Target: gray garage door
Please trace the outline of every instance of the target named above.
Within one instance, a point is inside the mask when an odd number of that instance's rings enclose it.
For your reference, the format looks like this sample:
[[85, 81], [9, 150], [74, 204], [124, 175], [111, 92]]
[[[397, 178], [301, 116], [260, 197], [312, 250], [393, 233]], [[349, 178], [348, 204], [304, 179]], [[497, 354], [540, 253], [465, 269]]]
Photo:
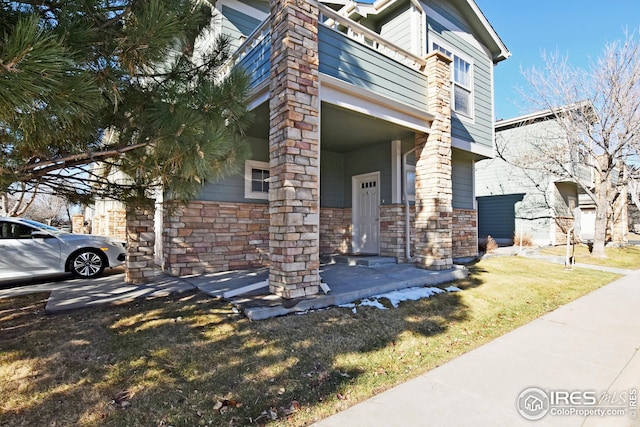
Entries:
[[507, 195], [485, 196], [477, 198], [478, 212], [478, 237], [485, 238], [490, 235], [497, 240], [509, 240], [513, 239], [515, 228], [515, 203], [523, 199], [524, 194], [511, 194]]

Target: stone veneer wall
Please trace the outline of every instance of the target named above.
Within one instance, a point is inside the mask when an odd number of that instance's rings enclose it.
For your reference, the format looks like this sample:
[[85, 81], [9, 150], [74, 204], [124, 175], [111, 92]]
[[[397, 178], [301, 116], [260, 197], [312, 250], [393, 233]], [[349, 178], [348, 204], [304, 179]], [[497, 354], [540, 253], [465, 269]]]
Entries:
[[72, 216], [72, 232], [76, 234], [92, 234], [111, 237], [119, 240], [126, 241], [126, 209], [119, 209], [117, 210], [110, 210], [103, 214], [94, 216], [91, 221], [86, 227], [84, 223], [86, 220], [84, 214], [76, 214]]
[[318, 28], [319, 10], [317, 1], [281, 0], [270, 0], [271, 32], [269, 122], [270, 184], [269, 204], [270, 208], [269, 249], [270, 255], [269, 288], [272, 293], [290, 299], [318, 293], [320, 288], [319, 231], [319, 181], [320, 113], [318, 57]]
[[453, 208], [452, 230], [453, 250], [453, 258], [465, 258], [476, 257], [478, 254], [477, 216], [477, 210], [467, 209]]
[[628, 201], [628, 219], [627, 221], [629, 226], [629, 230], [639, 235], [640, 231], [640, 210], [630, 198]]
[[441, 270], [450, 268], [453, 263], [452, 240], [452, 223], [453, 211], [452, 204], [451, 163], [452, 149], [451, 144], [450, 67], [451, 59], [436, 51], [427, 56], [426, 72], [428, 79], [428, 111], [435, 116], [429, 135], [415, 134], [416, 158], [416, 197], [415, 208], [416, 212], [415, 227], [416, 231], [415, 254], [416, 265], [422, 268]]
[[168, 213], [164, 220], [164, 270], [172, 275], [179, 276], [260, 267], [269, 265], [269, 207], [265, 204], [194, 201], [184, 208], [167, 209]]
[[99, 235], [108, 236], [122, 240], [126, 240], [126, 209], [115, 209], [106, 211], [104, 214], [93, 216], [91, 223], [91, 233]]
[[614, 203], [613, 208], [612, 216], [611, 220], [612, 224], [609, 231], [612, 243], [623, 244], [629, 240], [627, 234], [630, 228], [628, 210], [629, 212], [628, 195], [628, 191], [626, 186], [621, 187], [623, 188], [617, 187], [621, 193]]
[[86, 233], [85, 232], [85, 228], [84, 226], [85, 218], [83, 214], [75, 214], [72, 216], [71, 223], [71, 227], [72, 233], [79, 234], [88, 234]]
[[328, 208], [324, 207], [320, 209], [320, 255], [345, 254], [350, 252], [352, 240], [352, 208]]
[[557, 217], [554, 224], [555, 228], [555, 245], [565, 245], [567, 241], [567, 232], [574, 224], [574, 217]]
[[[165, 272], [178, 276], [269, 266], [269, 219], [268, 206], [264, 204], [194, 201], [184, 208], [177, 208], [165, 218], [164, 242]], [[324, 255], [349, 253], [351, 249], [352, 208], [320, 208], [320, 254]], [[404, 205], [380, 205], [380, 255], [396, 257], [399, 263], [407, 262], [405, 255], [405, 222]], [[477, 215], [476, 210], [454, 209], [453, 222], [453, 258], [473, 257], [477, 255]], [[415, 210], [410, 206], [411, 251], [413, 255]]]
[[[407, 262], [405, 241], [406, 229], [406, 224], [405, 209], [403, 204], [395, 204], [391, 205], [384, 205], [380, 206], [380, 256], [396, 257], [398, 262], [402, 263]], [[410, 255], [413, 255], [415, 238], [415, 210], [412, 205], [409, 208], [410, 220], [410, 232], [411, 236]]]
[[[263, 204], [206, 202], [192, 202], [185, 208], [178, 208], [164, 219], [164, 270], [173, 275], [178, 276], [269, 266], [269, 219], [268, 206]], [[320, 221], [320, 254], [325, 255], [350, 252], [351, 247], [351, 232], [352, 212], [351, 208], [321, 208]]]
[[129, 208], [126, 213], [127, 229], [127, 240], [125, 282], [134, 284], [152, 282], [155, 274], [154, 259], [155, 232], [154, 234], [154, 213], [153, 209], [139, 208]]
[[[380, 236], [381, 242], [380, 255], [396, 257], [399, 262], [407, 262], [405, 254], [405, 218], [403, 205], [382, 205], [380, 209]], [[478, 253], [477, 222], [477, 210], [453, 208], [452, 228], [453, 258], [465, 258], [476, 257]], [[411, 253], [413, 256], [415, 237], [415, 210], [410, 207]]]

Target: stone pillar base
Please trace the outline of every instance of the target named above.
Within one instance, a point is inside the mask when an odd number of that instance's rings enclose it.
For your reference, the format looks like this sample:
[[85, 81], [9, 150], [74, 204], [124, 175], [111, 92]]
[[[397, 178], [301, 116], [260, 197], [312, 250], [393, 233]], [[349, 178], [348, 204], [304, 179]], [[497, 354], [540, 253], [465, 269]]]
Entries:
[[[302, 278], [304, 284], [300, 284], [300, 277], [295, 273], [290, 276], [280, 276], [276, 274], [270, 273], [269, 278], [269, 291], [274, 294], [282, 297], [286, 299], [301, 298], [319, 293], [320, 276], [312, 274], [307, 275]], [[282, 286], [282, 283], [286, 283], [290, 281], [291, 285], [286, 284]], [[273, 284], [277, 282], [277, 286]]]
[[155, 276], [154, 257], [154, 246], [155, 242], [154, 223], [154, 211], [151, 209], [143, 209], [127, 208], [127, 254], [125, 280], [128, 283], [136, 284], [152, 282]]

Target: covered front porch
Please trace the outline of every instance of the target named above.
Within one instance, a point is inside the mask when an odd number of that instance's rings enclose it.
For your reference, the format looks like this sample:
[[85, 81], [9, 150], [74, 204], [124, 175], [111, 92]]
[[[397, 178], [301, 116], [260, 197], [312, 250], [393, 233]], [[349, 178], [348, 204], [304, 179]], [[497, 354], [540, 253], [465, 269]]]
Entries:
[[[409, 209], [411, 223], [415, 216], [414, 202], [415, 196], [415, 146], [416, 130], [379, 117], [327, 102], [322, 102], [320, 115], [319, 184], [319, 252], [321, 256], [335, 254], [371, 254], [394, 257], [404, 263], [407, 259], [404, 242], [407, 236], [405, 209]], [[249, 134], [261, 147], [254, 146], [254, 152], [266, 153], [269, 128], [269, 107], [265, 102], [254, 110], [256, 119]], [[404, 190], [406, 185], [409, 203], [405, 203]], [[405, 173], [408, 173], [408, 182], [404, 182]]]
[[[273, 317], [353, 303], [357, 301], [390, 292], [413, 287], [436, 286], [466, 278], [469, 270], [462, 266], [454, 266], [447, 270], [437, 271], [418, 269], [410, 264], [399, 264], [382, 259], [378, 264], [379, 257], [370, 257], [371, 265], [360, 265], [338, 262], [326, 257], [320, 267], [320, 276], [329, 291], [292, 299], [287, 299], [269, 292], [267, 284], [269, 275], [269, 268], [213, 273], [186, 280], [201, 291], [215, 297], [222, 298], [230, 302], [251, 320], [261, 320]], [[244, 288], [249, 289], [256, 284], [261, 286], [250, 291], [237, 291]]]
[[[451, 59], [436, 51], [410, 66], [359, 43], [319, 22], [319, 10], [310, 3], [285, 2], [272, 5], [295, 10], [294, 14], [273, 12], [265, 32], [259, 28], [255, 34], [263, 34], [239, 61], [256, 79], [251, 101], [256, 121], [248, 133], [253, 145], [252, 164], [245, 165], [244, 183], [251, 189], [238, 196], [238, 185], [230, 179], [206, 189], [207, 203], [193, 202], [183, 216], [170, 225], [169, 247], [170, 269], [181, 275], [233, 269], [237, 266], [269, 265], [269, 291], [288, 300], [317, 294], [320, 290], [320, 255], [334, 253], [367, 253], [407, 259], [410, 245], [417, 266], [439, 270], [452, 267], [452, 229], [450, 67]], [[414, 154], [415, 207], [408, 206], [403, 197], [403, 154]], [[174, 247], [181, 234], [194, 242], [194, 248], [187, 244]], [[210, 230], [192, 232], [201, 223], [206, 227], [210, 218]], [[216, 242], [206, 247], [211, 238]]]

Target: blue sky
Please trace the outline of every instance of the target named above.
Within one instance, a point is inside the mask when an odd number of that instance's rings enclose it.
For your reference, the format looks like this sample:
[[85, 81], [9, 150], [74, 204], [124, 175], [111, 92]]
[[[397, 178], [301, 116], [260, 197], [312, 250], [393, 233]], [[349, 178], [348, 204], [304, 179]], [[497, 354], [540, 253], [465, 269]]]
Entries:
[[476, 2], [512, 54], [510, 58], [498, 64], [494, 70], [495, 86], [495, 112], [496, 118], [508, 119], [527, 113], [514, 103], [518, 97], [513, 87], [520, 86], [526, 88], [526, 82], [520, 70], [542, 66], [541, 51], [553, 52], [557, 51], [563, 56], [567, 56], [573, 66], [588, 68], [590, 58], [597, 59], [608, 42], [624, 39], [624, 30], [635, 31], [637, 35], [640, 24], [640, 0], [610, 0], [606, 1], [584, 0], [476, 0]]

